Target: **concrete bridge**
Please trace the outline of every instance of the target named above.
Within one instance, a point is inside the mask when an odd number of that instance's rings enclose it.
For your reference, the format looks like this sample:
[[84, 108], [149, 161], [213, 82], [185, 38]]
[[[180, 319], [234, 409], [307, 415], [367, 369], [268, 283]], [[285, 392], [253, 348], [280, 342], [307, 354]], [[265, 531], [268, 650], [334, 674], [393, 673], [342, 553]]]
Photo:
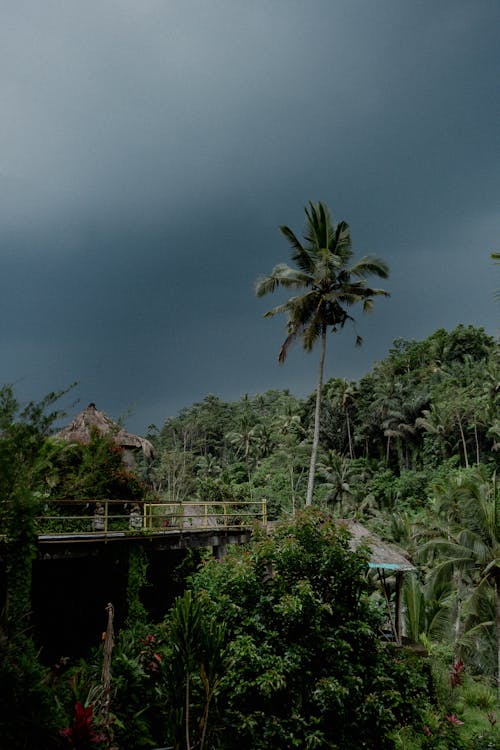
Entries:
[[[105, 607], [108, 601], [114, 602], [117, 628], [123, 623], [127, 613], [127, 592], [130, 555], [135, 548], [142, 548], [148, 560], [148, 580], [141, 597], [153, 619], [159, 621], [185, 586], [185, 576], [196, 569], [199, 559], [196, 550], [209, 549], [217, 558], [224, 555], [228, 545], [247, 543], [255, 527], [267, 524], [266, 501], [238, 503], [228, 502], [147, 503], [118, 500], [68, 500], [46, 501], [36, 519], [37, 553], [32, 565], [32, 602], [31, 625], [37, 643], [42, 649], [42, 657], [48, 664], [63, 656], [81, 656], [92, 646], [98, 645], [103, 628]], [[0, 608], [5, 590], [6, 550], [0, 529]]]
[[177, 503], [144, 502], [104, 499], [64, 499], [46, 501], [40, 514], [36, 517], [39, 557], [46, 559], [85, 554], [85, 550], [102, 544], [123, 543], [148, 543], [159, 549], [186, 549], [200, 547], [212, 547], [217, 555], [222, 554], [228, 544], [240, 544], [248, 541], [255, 526], [267, 527], [267, 506], [265, 500], [240, 502], [207, 502], [197, 501]]

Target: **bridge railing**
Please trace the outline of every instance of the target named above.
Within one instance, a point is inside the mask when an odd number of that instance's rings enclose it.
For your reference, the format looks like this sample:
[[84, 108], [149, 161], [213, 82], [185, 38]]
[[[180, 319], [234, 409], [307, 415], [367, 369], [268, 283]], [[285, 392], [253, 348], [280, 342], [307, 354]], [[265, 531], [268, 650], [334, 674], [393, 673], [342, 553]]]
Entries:
[[51, 500], [45, 502], [42, 512], [35, 519], [38, 536], [62, 536], [97, 535], [117, 533], [138, 534], [160, 534], [175, 531], [181, 532], [223, 529], [241, 529], [250, 528], [256, 523], [267, 524], [267, 507], [266, 500], [240, 502], [206, 502], [198, 501], [175, 503], [171, 502], [161, 503], [136, 502], [104, 499], [105, 500]]

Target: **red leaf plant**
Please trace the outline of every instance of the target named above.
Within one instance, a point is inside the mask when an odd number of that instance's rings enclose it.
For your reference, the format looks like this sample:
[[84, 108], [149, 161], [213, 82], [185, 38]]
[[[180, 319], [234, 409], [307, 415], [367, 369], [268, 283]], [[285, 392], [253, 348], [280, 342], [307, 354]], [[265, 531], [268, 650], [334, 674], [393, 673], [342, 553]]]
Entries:
[[454, 713], [451, 714], [446, 716], [446, 719], [452, 724], [457, 726], [465, 724], [464, 723], [464, 722], [458, 719]]
[[453, 664], [451, 673], [450, 674], [450, 682], [452, 689], [462, 684], [462, 674], [465, 668], [465, 665], [462, 659]]
[[162, 660], [161, 654], [155, 650], [157, 647], [157, 642], [155, 636], [151, 634], [142, 639], [141, 640], [145, 648], [140, 653], [141, 662], [147, 672], [158, 672], [160, 668]]
[[71, 727], [60, 730], [60, 735], [67, 740], [72, 750], [88, 750], [94, 748], [106, 739], [104, 734], [97, 732], [93, 725], [94, 718], [93, 713], [93, 706], [85, 707], [79, 700], [75, 705], [75, 712], [73, 722]]

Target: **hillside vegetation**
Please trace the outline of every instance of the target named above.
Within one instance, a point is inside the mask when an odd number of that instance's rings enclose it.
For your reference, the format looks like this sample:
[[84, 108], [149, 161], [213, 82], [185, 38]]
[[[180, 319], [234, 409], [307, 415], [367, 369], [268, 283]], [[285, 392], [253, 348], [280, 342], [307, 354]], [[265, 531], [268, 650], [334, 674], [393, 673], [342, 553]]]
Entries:
[[[212, 394], [149, 431], [156, 455], [133, 473], [125, 470], [111, 441], [95, 436], [88, 446], [69, 451], [51, 437], [58, 394], [51, 394], [44, 403], [21, 409], [11, 388], [1, 389], [0, 418], [1, 517], [8, 549], [7, 606], [3, 619], [1, 683], [7, 709], [0, 716], [0, 736], [9, 737], [10, 747], [154, 747], [164, 743], [180, 748], [438, 748], [500, 748], [497, 695], [500, 658], [500, 494], [496, 476], [500, 453], [500, 347], [484, 330], [461, 325], [451, 332], [440, 329], [423, 342], [397, 340], [385, 358], [357, 382], [329, 379], [323, 386], [313, 509], [304, 510], [316, 410], [315, 395], [300, 400], [287, 391], [270, 391], [227, 403]], [[66, 665], [52, 677], [38, 662], [35, 646], [27, 637], [34, 509], [47, 498], [117, 497], [124, 499], [152, 498], [172, 502], [267, 499], [270, 519], [279, 521], [274, 538], [257, 536], [248, 548], [235, 549], [225, 562], [205, 560], [186, 585], [186, 592], [162, 623], [151, 623], [139, 597], [147, 578], [147, 557], [130, 558], [133, 614], [118, 637], [112, 664], [111, 714], [101, 690], [102, 648], [87, 662]], [[336, 518], [353, 518], [404, 550], [418, 572], [407, 577], [403, 593], [405, 637], [423, 656], [380, 643], [384, 604], [366, 574], [366, 552], [349, 553], [346, 534], [331, 521]], [[23, 734], [15, 721], [25, 717]]]

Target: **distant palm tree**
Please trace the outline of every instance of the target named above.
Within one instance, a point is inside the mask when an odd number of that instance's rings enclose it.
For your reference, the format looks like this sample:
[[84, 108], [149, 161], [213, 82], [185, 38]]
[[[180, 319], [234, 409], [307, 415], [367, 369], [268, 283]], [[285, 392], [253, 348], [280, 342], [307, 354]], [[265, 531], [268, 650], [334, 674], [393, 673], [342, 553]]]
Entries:
[[[367, 287], [366, 276], [373, 274], [385, 279], [388, 275], [388, 267], [382, 260], [367, 255], [353, 265], [349, 266], [352, 256], [350, 230], [348, 224], [343, 221], [336, 225], [332, 223], [328, 208], [320, 202], [305, 208], [306, 226], [303, 244], [288, 226], [280, 226], [281, 231], [290, 243], [292, 250], [292, 259], [296, 267], [280, 264], [275, 267], [269, 276], [261, 277], [256, 284], [256, 294], [260, 297], [273, 292], [279, 287], [290, 289], [306, 290], [299, 296], [292, 296], [284, 303], [266, 312], [266, 318], [284, 312], [287, 317], [287, 336], [282, 345], [279, 356], [280, 364], [285, 361], [290, 346], [296, 339], [301, 339], [304, 349], [309, 352], [319, 338], [321, 342], [320, 359], [316, 392], [316, 402], [313, 439], [306, 503], [310, 505], [312, 500], [319, 436], [322, 387], [327, 332], [329, 328], [336, 333], [349, 320], [353, 320], [347, 311], [352, 305], [362, 302], [364, 311], [370, 311], [374, 296], [380, 295], [389, 296], [385, 290]], [[357, 335], [355, 343], [360, 344], [362, 340]]]
[[318, 464], [318, 473], [324, 479], [328, 493], [325, 500], [337, 508], [341, 516], [346, 509], [345, 504], [354, 497], [354, 493], [352, 485], [352, 481], [357, 479], [359, 474], [359, 469], [352, 464], [352, 460], [341, 455], [332, 450], [328, 450], [323, 458]]
[[441, 450], [441, 455], [444, 460], [447, 455], [447, 447], [451, 446], [452, 434], [452, 420], [446, 405], [436, 402], [430, 405], [429, 409], [424, 409], [421, 416], [416, 419], [415, 425], [434, 437], [439, 445]]
[[350, 413], [352, 407], [354, 407], [359, 396], [359, 392], [356, 384], [345, 379], [336, 379], [329, 382], [325, 389], [325, 394], [332, 403], [338, 404], [345, 417], [348, 442], [349, 456], [351, 459], [355, 458], [351, 419]]
[[236, 455], [244, 459], [250, 491], [252, 494], [252, 484], [251, 469], [256, 464], [258, 456], [262, 454], [263, 443], [267, 439], [266, 432], [262, 424], [255, 421], [254, 417], [249, 413], [242, 413], [239, 418], [235, 429], [226, 434], [226, 440], [235, 450]]

